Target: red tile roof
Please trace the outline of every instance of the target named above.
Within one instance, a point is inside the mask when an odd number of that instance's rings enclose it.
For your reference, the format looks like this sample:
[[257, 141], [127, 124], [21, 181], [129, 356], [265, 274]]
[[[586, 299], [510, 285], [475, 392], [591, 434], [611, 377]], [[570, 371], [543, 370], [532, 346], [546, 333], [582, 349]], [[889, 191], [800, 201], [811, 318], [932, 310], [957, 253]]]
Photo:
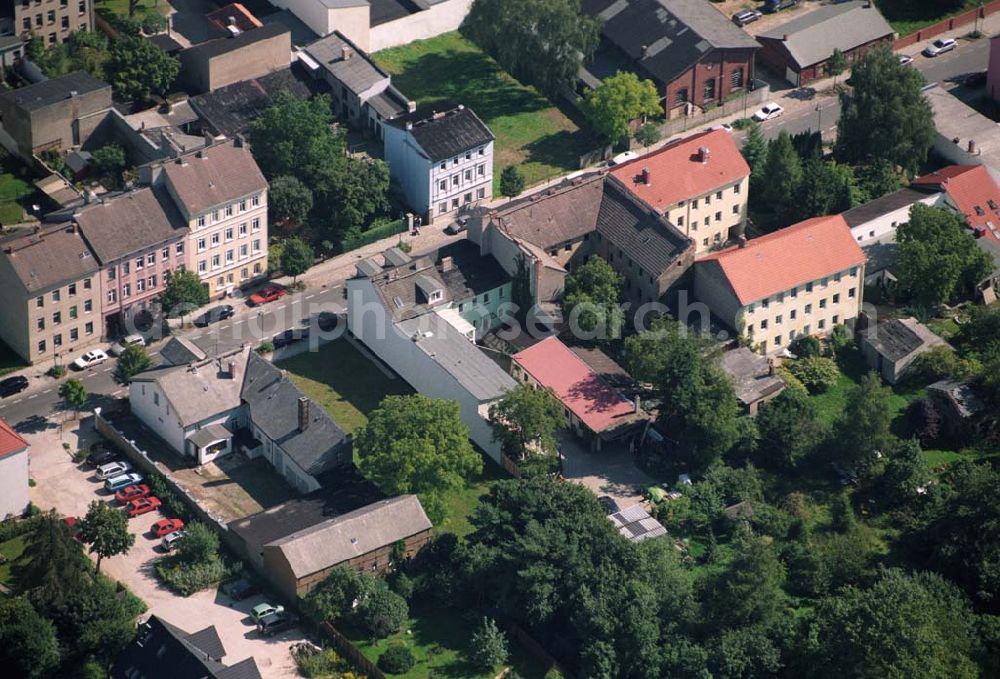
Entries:
[[634, 405], [617, 391], [606, 383], [581, 359], [553, 335], [514, 355], [512, 359], [540, 384], [551, 390], [561, 403], [595, 433], [617, 426], [626, 418], [634, 414]]
[[741, 304], [745, 305], [817, 279], [864, 264], [866, 256], [850, 234], [850, 230], [842, 214], [810, 219], [761, 237], [749, 240], [744, 247], [735, 246], [700, 258], [696, 264], [713, 260], [719, 264]]
[[[671, 143], [653, 153], [613, 168], [611, 173], [626, 185], [638, 198], [662, 213], [676, 206], [679, 201], [699, 197], [727, 185], [733, 184], [750, 174], [750, 169], [729, 132], [721, 129], [701, 133]], [[643, 169], [648, 169], [650, 174], [649, 185], [642, 182]], [[708, 150], [707, 162], [702, 162], [700, 151], [702, 147]]]
[[28, 444], [4, 420], [0, 419], [0, 458], [19, 452], [27, 448]]
[[248, 31], [253, 29], [262, 27], [263, 23], [258, 19], [243, 5], [239, 3], [232, 3], [223, 6], [212, 12], [206, 14], [206, 19], [219, 30], [228, 35], [228, 27], [230, 18], [235, 20], [235, 26], [241, 31]]
[[965, 217], [971, 229], [1000, 243], [1000, 188], [984, 165], [952, 165], [914, 180], [913, 185], [934, 186], [946, 191], [952, 203]]

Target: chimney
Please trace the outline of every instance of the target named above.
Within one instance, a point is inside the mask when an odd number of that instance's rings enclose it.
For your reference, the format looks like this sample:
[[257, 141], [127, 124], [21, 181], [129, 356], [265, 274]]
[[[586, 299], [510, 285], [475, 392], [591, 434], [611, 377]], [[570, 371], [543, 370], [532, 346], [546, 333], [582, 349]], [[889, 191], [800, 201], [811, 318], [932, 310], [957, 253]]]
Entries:
[[75, 222], [71, 222], [69, 226], [69, 233], [74, 234], [76, 234], [78, 229], [77, 225]]
[[243, 134], [235, 134], [233, 145], [236, 148], [243, 148], [246, 144], [246, 140]]
[[230, 360], [227, 365], [227, 371], [230, 380], [235, 380], [237, 376], [237, 365], [234, 360]]
[[741, 249], [745, 248], [747, 244], [747, 240], [746, 236], [741, 234], [738, 238], [738, 247]]
[[408, 100], [406, 103], [408, 113], [414, 113], [416, 110], [416, 102], [412, 100]]
[[346, 61], [350, 59], [352, 55], [352, 50], [350, 46], [344, 45], [341, 50], [342, 54], [342, 61]]
[[648, 167], [643, 167], [641, 175], [641, 180], [643, 184], [647, 186], [651, 184], [651, 173]]
[[298, 399], [298, 428], [300, 432], [305, 432], [309, 425], [310, 416], [309, 416], [310, 402], [308, 398], [303, 396]]
[[773, 358], [768, 358], [768, 375], [772, 377], [775, 376], [776, 370], [775, 362]]
[[699, 148], [699, 161], [703, 164], [707, 163], [710, 157], [710, 152], [708, 148], [703, 146]]
[[648, 45], [642, 45], [640, 49], [640, 59], [646, 59], [648, 56], [648, 49], [649, 51]]
[[441, 258], [440, 265], [440, 269], [442, 273], [452, 271], [454, 267], [453, 262], [453, 258], [450, 256], [446, 256]]
[[782, 38], [783, 42], [787, 42], [789, 39], [789, 34], [783, 34]]
[[634, 413], [638, 415], [641, 411], [641, 396], [636, 395], [634, 399]]
[[969, 154], [973, 155], [977, 155], [977, 148], [975, 140], [969, 139], [967, 146], [967, 150]]

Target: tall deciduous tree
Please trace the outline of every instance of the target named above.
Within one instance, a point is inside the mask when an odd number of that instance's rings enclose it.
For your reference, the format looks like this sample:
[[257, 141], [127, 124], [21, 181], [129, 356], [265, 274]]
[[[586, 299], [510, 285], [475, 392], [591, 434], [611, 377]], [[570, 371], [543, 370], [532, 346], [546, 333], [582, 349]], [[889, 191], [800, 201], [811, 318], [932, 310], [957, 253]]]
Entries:
[[516, 459], [523, 460], [534, 450], [541, 452], [554, 452], [559, 444], [555, 433], [564, 423], [562, 408], [552, 395], [546, 389], [536, 389], [528, 385], [519, 385], [506, 393], [502, 399], [491, 406], [489, 414], [494, 440], [500, 442], [505, 452]]
[[184, 316], [191, 311], [207, 304], [209, 300], [208, 288], [203, 284], [195, 272], [186, 270], [172, 272], [160, 297], [161, 308], [170, 317], [179, 317], [183, 320]]
[[293, 285], [297, 279], [298, 275], [305, 273], [314, 262], [315, 258], [312, 247], [299, 238], [294, 237], [284, 241], [281, 254], [280, 265], [283, 272], [287, 275], [293, 276]]
[[816, 410], [808, 397], [796, 391], [786, 391], [762, 405], [756, 419], [759, 435], [756, 458], [763, 467], [792, 469], [818, 444], [822, 436], [822, 427], [818, 420]]
[[579, 329], [585, 333], [593, 333], [597, 341], [611, 340], [620, 336], [623, 322], [623, 313], [619, 306], [622, 295], [622, 278], [604, 259], [595, 256], [590, 258], [580, 267], [566, 277], [563, 310], [564, 315], [572, 327], [575, 323]]
[[874, 463], [877, 457], [876, 453], [884, 452], [895, 441], [889, 429], [893, 415], [889, 403], [891, 392], [889, 388], [883, 385], [878, 374], [870, 371], [862, 379], [860, 384], [849, 396], [842, 415], [835, 425], [837, 456], [839, 461], [846, 466], [864, 468]]
[[968, 294], [978, 282], [987, 276], [992, 269], [992, 261], [985, 251], [978, 247], [968, 231], [962, 217], [948, 210], [916, 204], [911, 210], [909, 222], [900, 226], [897, 233], [898, 250], [897, 271], [900, 285], [920, 304], [930, 306], [953, 301], [963, 294]]
[[640, 80], [636, 74], [628, 71], [621, 71], [605, 79], [600, 86], [588, 93], [583, 102], [583, 107], [592, 128], [611, 144], [617, 144], [628, 137], [630, 122], [645, 116], [663, 113], [655, 83], [649, 80]]
[[110, 57], [106, 64], [106, 69], [117, 98], [128, 101], [144, 102], [154, 95], [165, 96], [170, 90], [180, 70], [180, 63], [176, 58], [169, 55], [147, 39], [139, 36], [126, 36], [114, 41], [110, 51]]
[[482, 470], [483, 460], [469, 442], [469, 430], [461, 420], [458, 402], [433, 399], [420, 395], [390, 395], [370, 414], [368, 423], [354, 434], [355, 448], [360, 458], [359, 467], [364, 475], [387, 494], [417, 493], [433, 505], [443, 491], [462, 487], [466, 479]]
[[101, 562], [104, 558], [127, 553], [134, 543], [135, 536], [129, 532], [127, 516], [123, 512], [100, 500], [93, 500], [90, 505], [87, 513], [80, 523], [80, 532], [83, 541], [90, 545], [90, 551], [97, 555], [96, 570], [99, 574]]
[[860, 163], [880, 159], [887, 160], [911, 173], [915, 172], [926, 158], [935, 135], [932, 110], [921, 89], [926, 82], [918, 70], [900, 64], [895, 54], [886, 46], [867, 51], [853, 66], [850, 89], [840, 94], [842, 112], [838, 124], [838, 136], [834, 154], [845, 163]]
[[274, 178], [269, 182], [268, 205], [272, 221], [278, 224], [284, 224], [290, 227], [300, 226], [305, 223], [314, 203], [313, 192], [296, 177], [288, 175], [281, 175]]
[[119, 357], [115, 369], [114, 374], [117, 381], [124, 385], [129, 384], [132, 378], [136, 375], [149, 369], [152, 365], [152, 360], [144, 346], [138, 345], [128, 345]]
[[70, 379], [59, 386], [59, 396], [64, 399], [66, 404], [74, 409], [76, 416], [79, 416], [79, 411], [87, 401], [88, 396], [86, 388], [80, 380], [76, 379]]
[[558, 95], [562, 88], [571, 86], [584, 60], [590, 57], [599, 42], [599, 27], [597, 21], [581, 11], [580, 0], [476, 0], [463, 26], [463, 30], [475, 42], [498, 61], [503, 68], [519, 79], [534, 85], [550, 96]]

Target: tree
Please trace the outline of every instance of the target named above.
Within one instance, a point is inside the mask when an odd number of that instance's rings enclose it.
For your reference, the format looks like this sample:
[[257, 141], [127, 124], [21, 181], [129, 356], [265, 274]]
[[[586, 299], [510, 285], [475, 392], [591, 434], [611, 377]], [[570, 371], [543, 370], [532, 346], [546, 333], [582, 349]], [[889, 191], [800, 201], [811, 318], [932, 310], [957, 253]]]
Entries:
[[835, 425], [838, 458], [846, 467], [867, 467], [876, 461], [878, 453], [884, 452], [893, 441], [890, 426], [893, 416], [890, 406], [891, 390], [883, 385], [877, 373], [871, 371], [862, 378], [860, 385], [849, 395], [841, 417]]
[[873, 200], [896, 190], [900, 187], [900, 176], [892, 162], [882, 158], [877, 158], [864, 165], [855, 166], [854, 170], [860, 192], [868, 200]]
[[659, 94], [654, 83], [650, 80], [640, 80], [635, 73], [628, 71], [618, 71], [615, 75], [608, 77], [595, 89], [587, 93], [582, 105], [591, 127], [611, 144], [615, 145], [628, 137], [630, 124], [634, 120], [661, 113], [663, 110], [659, 102]]
[[924, 161], [933, 142], [935, 131], [931, 107], [921, 90], [926, 81], [918, 70], [900, 64], [895, 54], [886, 46], [867, 51], [852, 67], [851, 88], [840, 93], [841, 109], [835, 154], [840, 161], [848, 163], [861, 163], [882, 159], [901, 167], [912, 175]]
[[286, 175], [281, 175], [274, 178], [269, 182], [268, 203], [271, 219], [274, 223], [287, 225], [293, 227], [304, 224], [314, 204], [313, 191], [294, 176]]
[[666, 340], [667, 334], [677, 334], [679, 325], [674, 321], [662, 317], [653, 321], [649, 330], [634, 335], [630, 335], [624, 339], [623, 356], [623, 361], [630, 375], [642, 382], [653, 383], [657, 380], [668, 358], [672, 344]]
[[794, 220], [802, 220], [817, 216], [839, 213], [847, 210], [860, 202], [860, 195], [855, 183], [853, 172], [850, 166], [817, 159], [810, 159], [803, 163], [801, 181], [793, 192]]
[[458, 402], [432, 399], [422, 395], [389, 395], [369, 416], [368, 423], [354, 434], [355, 449], [360, 457], [359, 467], [363, 474], [387, 495], [416, 493], [433, 500], [443, 491], [462, 487], [466, 479], [482, 470], [483, 459], [470, 445], [468, 428], [461, 422]]
[[126, 385], [130, 383], [132, 377], [149, 369], [152, 365], [152, 360], [144, 346], [136, 345], [127, 345], [119, 357], [114, 372], [115, 379], [121, 384]]
[[660, 140], [661, 134], [659, 127], [656, 123], [648, 122], [639, 127], [634, 134], [635, 140], [646, 148], [654, 144]]
[[219, 549], [219, 536], [202, 522], [194, 521], [185, 526], [185, 537], [178, 544], [178, 557], [184, 562], [191, 565], [209, 563], [218, 557]]
[[753, 122], [748, 126], [741, 152], [745, 159], [751, 170], [751, 176], [762, 173], [768, 156], [768, 142], [764, 137], [759, 123]]
[[191, 311], [207, 304], [209, 300], [208, 288], [201, 281], [195, 272], [186, 270], [172, 272], [160, 297], [160, 304], [162, 308], [169, 317], [180, 316], [183, 323], [183, 317]]
[[164, 32], [167, 28], [168, 24], [167, 18], [156, 12], [150, 12], [143, 18], [141, 23], [142, 31], [148, 35], [153, 35]]
[[784, 605], [785, 597], [781, 588], [785, 577], [784, 567], [778, 558], [770, 539], [744, 531], [738, 536], [734, 547], [736, 555], [723, 572], [716, 577], [712, 585], [708, 606], [709, 619], [716, 626], [732, 628], [760, 623], [767, 624], [774, 620]]
[[489, 418], [494, 440], [500, 442], [504, 451], [516, 459], [524, 460], [533, 449], [544, 453], [555, 452], [558, 447], [556, 432], [564, 423], [562, 408], [550, 392], [544, 389], [536, 389], [528, 385], [519, 385], [505, 393], [504, 397], [490, 407]]
[[849, 64], [845, 56], [838, 48], [835, 48], [827, 62], [827, 74], [834, 76], [834, 88], [836, 85], [836, 78], [848, 68]]
[[794, 194], [802, 180], [802, 161], [791, 141], [790, 136], [782, 130], [777, 137], [768, 144], [768, 152], [762, 178], [761, 193], [764, 204], [772, 211], [778, 224], [789, 224], [797, 213]]
[[497, 666], [506, 663], [509, 655], [506, 635], [502, 632], [492, 618], [483, 617], [480, 624], [473, 633], [470, 640], [470, 646], [471, 658], [477, 667], [485, 671], [495, 670]]
[[160, 49], [148, 39], [137, 36], [126, 36], [120, 38], [113, 43], [106, 69], [117, 98], [129, 101], [141, 102], [149, 99], [153, 94], [165, 96], [173, 84], [180, 70], [180, 62]]
[[918, 676], [930, 679], [960, 678], [971, 679], [980, 675], [974, 659], [978, 648], [975, 618], [968, 603], [957, 589], [939, 577], [925, 572], [910, 576], [898, 570], [886, 570], [870, 588], [848, 586], [820, 603], [805, 638], [810, 675], [817, 677], [903, 677]]
[[504, 69], [520, 80], [536, 86], [550, 97], [557, 96], [564, 87], [571, 87], [583, 62], [591, 56], [599, 41], [598, 21], [581, 11], [579, 0], [476, 0], [462, 27], [463, 32], [485, 51], [495, 58]]
[[124, 149], [118, 143], [110, 143], [94, 151], [92, 155], [92, 161], [95, 168], [104, 176], [105, 180], [111, 184], [113, 189], [120, 184], [121, 178], [121, 173], [126, 164], [126, 158]]
[[838, 381], [841, 373], [835, 361], [829, 358], [818, 356], [809, 356], [790, 363], [789, 370], [811, 393], [818, 393], [823, 392], [834, 386]]
[[101, 559], [121, 554], [126, 554], [134, 543], [135, 537], [128, 529], [128, 518], [123, 512], [100, 500], [95, 500], [90, 503], [87, 514], [80, 523], [80, 531], [83, 541], [90, 545], [90, 552], [97, 554], [96, 572], [100, 572]]
[[41, 616], [37, 612], [26, 599], [18, 597], [7, 597], [0, 600], [0, 666], [7, 668], [14, 676], [32, 679], [40, 679], [47, 676], [57, 668], [60, 659], [59, 646], [53, 624]]
[[404, 674], [412, 668], [416, 661], [416, 659], [409, 647], [402, 643], [395, 643], [391, 645], [379, 656], [377, 666], [385, 672], [391, 674]]
[[335, 622], [345, 618], [352, 613], [355, 601], [367, 590], [363, 579], [371, 576], [358, 572], [355, 568], [348, 566], [340, 566], [333, 569], [320, 584], [304, 597], [304, 612], [314, 623], [319, 624], [325, 621]]
[[963, 218], [946, 209], [917, 204], [911, 209], [909, 222], [901, 225], [897, 231], [898, 252], [896, 269], [900, 285], [918, 303], [928, 307], [953, 301], [963, 294], [969, 294], [992, 270], [992, 261], [969, 234]]
[[597, 341], [607, 341], [619, 337], [624, 319], [619, 303], [622, 295], [622, 278], [604, 259], [594, 256], [566, 277], [564, 290], [563, 313], [576, 334], [591, 333]]
[[373, 587], [359, 600], [353, 616], [355, 620], [377, 638], [383, 638], [400, 630], [408, 618], [409, 612], [408, 606], [405, 600], [390, 589], [383, 579], [373, 579]]
[[916, 440], [908, 440], [895, 447], [886, 465], [884, 473], [878, 480], [878, 489], [881, 501], [890, 506], [903, 505], [917, 498], [921, 488], [925, 488], [931, 479], [930, 470], [923, 458], [921, 448]]
[[12, 569], [18, 591], [27, 593], [33, 605], [44, 616], [49, 617], [48, 612], [61, 603], [70, 591], [85, 586], [89, 578], [85, 577], [89, 569], [89, 563], [79, 543], [72, 539], [69, 528], [55, 512], [45, 516], [39, 523], [25, 547], [24, 558], [15, 563]]
[[70, 379], [60, 385], [58, 393], [61, 398], [63, 398], [67, 406], [73, 408], [78, 416], [80, 410], [87, 401], [88, 395], [86, 388], [80, 380], [76, 379]]
[[501, 195], [510, 198], [518, 196], [525, 189], [525, 181], [523, 175], [518, 167], [510, 165], [505, 167], [502, 171], [500, 179], [500, 189]]
[[293, 285], [298, 276], [305, 272], [316, 260], [311, 246], [299, 238], [294, 237], [284, 241], [281, 255], [280, 264], [283, 273], [293, 276]]
[[789, 470], [793, 468], [808, 455], [822, 438], [823, 430], [817, 416], [815, 407], [809, 398], [794, 391], [785, 391], [775, 398], [761, 405], [756, 419], [759, 435], [756, 459], [764, 466], [773, 468], [777, 467]]

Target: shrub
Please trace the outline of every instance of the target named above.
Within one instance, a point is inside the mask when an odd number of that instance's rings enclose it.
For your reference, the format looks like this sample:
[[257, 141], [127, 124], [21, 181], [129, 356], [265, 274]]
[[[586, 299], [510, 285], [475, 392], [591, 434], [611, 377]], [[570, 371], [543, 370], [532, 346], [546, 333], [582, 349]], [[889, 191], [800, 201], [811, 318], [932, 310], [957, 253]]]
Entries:
[[355, 610], [356, 621], [376, 637], [383, 638], [400, 630], [409, 615], [408, 605], [402, 597], [389, 589], [385, 581], [379, 579], [371, 591], [364, 596], [358, 604]]
[[75, 464], [79, 464], [83, 463], [89, 454], [89, 451], [86, 449], [80, 449], [73, 454], [72, 459]]
[[499, 628], [493, 619], [484, 617], [479, 626], [473, 634], [470, 641], [471, 658], [476, 665], [485, 670], [491, 670], [507, 661], [509, 655], [506, 635]]
[[337, 677], [342, 676], [345, 671], [349, 670], [348, 664], [332, 649], [325, 649], [317, 651], [313, 648], [312, 652], [292, 652], [300, 673], [307, 678]]
[[406, 645], [399, 643], [390, 646], [378, 659], [378, 667], [384, 671], [393, 674], [403, 674], [407, 672], [412, 668], [416, 661], [413, 653]]
[[168, 588], [182, 596], [188, 596], [225, 580], [241, 570], [239, 564], [229, 565], [221, 558], [216, 558], [206, 562], [191, 563], [183, 561], [177, 557], [170, 557], [157, 562], [155, 568], [157, 576]]
[[907, 416], [911, 429], [923, 447], [927, 447], [936, 442], [941, 435], [942, 418], [938, 407], [932, 399], [922, 398], [912, 402], [907, 411]]
[[[44, 516], [37, 509], [34, 505], [29, 505], [28, 518], [20, 519], [11, 518], [0, 522], [0, 542], [4, 542], [28, 533], [35, 529]], [[34, 507], [35, 511], [33, 514], [31, 508]]]
[[821, 355], [821, 346], [819, 340], [815, 336], [807, 335], [795, 339], [789, 346], [789, 350], [799, 358], [806, 358]]
[[163, 511], [178, 517], [182, 519], [186, 522], [190, 520], [191, 514], [188, 508], [173, 491], [167, 484], [165, 479], [162, 474], [155, 472], [151, 472], [145, 475], [145, 481], [151, 490], [151, 494], [156, 496], [161, 500]]
[[829, 358], [817, 356], [795, 360], [789, 367], [792, 374], [812, 393], [816, 393], [825, 391], [836, 384], [840, 375], [840, 371], [835, 361]]
[[262, 355], [274, 352], [274, 347], [273, 342], [269, 340], [264, 340], [256, 349], [257, 353]]
[[142, 31], [148, 35], [154, 35], [165, 31], [167, 27], [167, 18], [157, 13], [148, 13], [143, 19], [141, 25]]
[[944, 379], [956, 379], [961, 380], [973, 377], [981, 371], [981, 365], [973, 359], [964, 359], [960, 357], [948, 345], [938, 345], [916, 357], [910, 367], [909, 371], [912, 381], [916, 382], [929, 383]]
[[853, 345], [854, 339], [852, 334], [844, 324], [837, 324], [832, 330], [828, 340], [828, 344], [831, 351], [834, 355]]
[[64, 376], [67, 372], [67, 368], [63, 365], [54, 365], [48, 370], [46, 374], [51, 377], [58, 379]]

